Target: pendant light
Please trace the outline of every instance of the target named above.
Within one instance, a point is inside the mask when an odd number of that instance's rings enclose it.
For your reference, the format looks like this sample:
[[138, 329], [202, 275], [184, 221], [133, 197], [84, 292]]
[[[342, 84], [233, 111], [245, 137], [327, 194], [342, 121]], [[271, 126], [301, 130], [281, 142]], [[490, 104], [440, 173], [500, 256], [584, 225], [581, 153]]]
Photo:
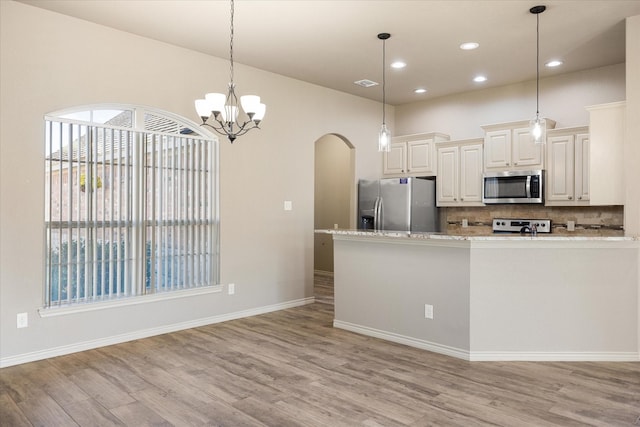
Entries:
[[385, 54], [385, 41], [390, 38], [390, 33], [380, 33], [377, 37], [383, 42], [382, 57], [382, 92], [383, 96], [382, 115], [382, 125], [379, 133], [378, 146], [378, 151], [383, 152], [389, 152], [391, 148], [391, 134], [386, 125], [385, 117], [386, 119], [386, 82], [385, 63], [386, 59]]
[[255, 95], [240, 96], [240, 104], [248, 119], [241, 124], [237, 122], [239, 111], [238, 98], [235, 92], [234, 75], [233, 45], [234, 37], [234, 0], [231, 0], [230, 27], [230, 81], [227, 94], [219, 93], [207, 93], [204, 99], [195, 100], [195, 108], [202, 121], [201, 125], [209, 127], [218, 133], [227, 136], [231, 144], [239, 136], [243, 135], [252, 129], [258, 128], [266, 110], [266, 105], [260, 102], [260, 97]]
[[546, 6], [541, 5], [532, 7], [529, 12], [536, 15], [536, 90], [536, 115], [534, 119], [530, 121], [530, 131], [532, 140], [537, 144], [543, 144], [546, 140], [546, 120], [539, 117], [539, 83], [540, 79], [539, 74], [539, 18], [540, 14], [546, 10]]

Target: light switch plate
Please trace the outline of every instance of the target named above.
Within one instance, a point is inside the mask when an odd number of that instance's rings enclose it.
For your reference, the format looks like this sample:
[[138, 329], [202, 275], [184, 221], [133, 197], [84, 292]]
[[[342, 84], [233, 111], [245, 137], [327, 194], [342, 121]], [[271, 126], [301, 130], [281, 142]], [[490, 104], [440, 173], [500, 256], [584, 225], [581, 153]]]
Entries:
[[284, 210], [287, 211], [292, 211], [292, 201], [284, 201]]

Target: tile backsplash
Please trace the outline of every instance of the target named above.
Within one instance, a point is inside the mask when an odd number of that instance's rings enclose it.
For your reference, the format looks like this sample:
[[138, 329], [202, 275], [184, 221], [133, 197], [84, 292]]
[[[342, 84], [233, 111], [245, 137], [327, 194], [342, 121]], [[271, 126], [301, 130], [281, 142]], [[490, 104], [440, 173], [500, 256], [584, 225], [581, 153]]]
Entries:
[[[624, 212], [623, 206], [562, 207], [550, 207], [535, 205], [489, 205], [481, 207], [452, 207], [440, 209], [443, 230], [450, 234], [465, 235], [486, 235], [492, 233], [492, 221], [495, 218], [551, 219], [552, 223], [552, 233], [568, 235], [595, 236], [624, 236], [623, 224]], [[567, 221], [575, 221], [575, 231], [567, 231]], [[465, 218], [468, 223], [468, 227], [462, 227], [462, 223]]]

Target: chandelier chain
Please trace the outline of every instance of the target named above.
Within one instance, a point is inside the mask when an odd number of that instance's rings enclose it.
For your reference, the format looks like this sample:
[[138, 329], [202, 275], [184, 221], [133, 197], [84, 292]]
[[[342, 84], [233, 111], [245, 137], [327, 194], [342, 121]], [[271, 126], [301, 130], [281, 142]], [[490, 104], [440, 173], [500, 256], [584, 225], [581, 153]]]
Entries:
[[233, 52], [234, 30], [234, 0], [231, 0], [230, 17], [230, 56], [229, 54], [230, 60], [230, 84], [232, 88], [234, 84], [234, 65]]

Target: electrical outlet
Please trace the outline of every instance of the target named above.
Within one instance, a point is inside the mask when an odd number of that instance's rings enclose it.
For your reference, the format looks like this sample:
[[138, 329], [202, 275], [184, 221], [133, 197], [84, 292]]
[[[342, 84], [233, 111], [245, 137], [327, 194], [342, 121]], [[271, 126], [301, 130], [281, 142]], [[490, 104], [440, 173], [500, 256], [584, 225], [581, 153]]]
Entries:
[[467, 228], [468, 226], [468, 219], [464, 218], [466, 219], [462, 219], [461, 224], [462, 228]]
[[234, 283], [230, 283], [229, 285], [228, 283], [228, 295], [234, 295], [235, 293], [235, 285]]
[[575, 231], [575, 221], [567, 221], [567, 231]]
[[433, 319], [433, 305], [425, 304], [425, 318], [428, 319]]
[[21, 313], [17, 314], [17, 328], [24, 328], [28, 327], [28, 313], [24, 312], [26, 313]]
[[284, 210], [287, 211], [292, 211], [292, 201], [284, 201]]

